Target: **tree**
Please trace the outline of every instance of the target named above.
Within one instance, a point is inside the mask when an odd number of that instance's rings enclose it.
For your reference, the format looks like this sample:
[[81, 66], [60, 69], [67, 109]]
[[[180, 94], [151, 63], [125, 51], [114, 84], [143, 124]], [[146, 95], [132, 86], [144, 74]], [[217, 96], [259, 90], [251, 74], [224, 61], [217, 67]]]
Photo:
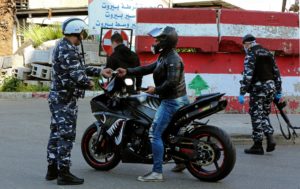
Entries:
[[11, 55], [13, 52], [13, 35], [14, 23], [16, 16], [16, 7], [15, 0], [0, 0], [0, 56]]
[[295, 3], [291, 5], [291, 8], [290, 6], [289, 11], [295, 12], [299, 12], [299, 0], [295, 0]]

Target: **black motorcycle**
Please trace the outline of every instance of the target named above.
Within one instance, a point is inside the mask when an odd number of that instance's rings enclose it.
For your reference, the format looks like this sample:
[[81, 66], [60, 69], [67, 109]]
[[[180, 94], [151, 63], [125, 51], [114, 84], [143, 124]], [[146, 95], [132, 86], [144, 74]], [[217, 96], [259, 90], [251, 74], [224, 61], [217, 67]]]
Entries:
[[[104, 93], [91, 99], [91, 109], [97, 121], [88, 127], [83, 136], [81, 144], [82, 153], [87, 163], [96, 170], [106, 171], [112, 169], [117, 166], [120, 161], [124, 163], [136, 163], [153, 164], [153, 159], [151, 145], [148, 135], [149, 129], [161, 100], [157, 97], [146, 93], [136, 94], [128, 94], [125, 89], [133, 85], [132, 81], [125, 79], [126, 87], [119, 91], [114, 90], [115, 77], [109, 83], [106, 87], [102, 86]], [[197, 178], [203, 181], [215, 182], [224, 178], [231, 172], [235, 164], [236, 158], [235, 148], [229, 136], [224, 131], [217, 127], [208, 125], [199, 121], [201, 119], [215, 113], [225, 109], [227, 101], [220, 98], [225, 94], [216, 93], [200, 96], [192, 103], [179, 109], [174, 115], [169, 125], [163, 135], [163, 139], [165, 148], [164, 155], [164, 162], [174, 161], [184, 163], [191, 174]]]

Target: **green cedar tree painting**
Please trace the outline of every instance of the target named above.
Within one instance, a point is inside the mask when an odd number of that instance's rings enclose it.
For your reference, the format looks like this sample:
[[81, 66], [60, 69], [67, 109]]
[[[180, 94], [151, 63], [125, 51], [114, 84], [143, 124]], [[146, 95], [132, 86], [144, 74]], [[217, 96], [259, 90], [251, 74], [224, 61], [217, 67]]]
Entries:
[[205, 81], [200, 75], [197, 75], [189, 84], [188, 86], [190, 90], [191, 89], [195, 90], [195, 95], [201, 95], [201, 91], [209, 88], [208, 84]]

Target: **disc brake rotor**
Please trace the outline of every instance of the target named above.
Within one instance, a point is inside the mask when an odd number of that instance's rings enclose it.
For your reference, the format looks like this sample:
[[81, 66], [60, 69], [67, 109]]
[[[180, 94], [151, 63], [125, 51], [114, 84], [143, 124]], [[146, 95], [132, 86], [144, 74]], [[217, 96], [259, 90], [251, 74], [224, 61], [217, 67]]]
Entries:
[[101, 149], [99, 152], [99, 147], [96, 146], [97, 135], [95, 135], [97, 134], [93, 135], [89, 142], [89, 150], [90, 152], [93, 157], [94, 158], [98, 160], [105, 159], [111, 157], [112, 154], [111, 153], [101, 152], [100, 153]]
[[198, 152], [196, 164], [202, 166], [206, 166], [211, 165], [214, 161], [216, 157], [215, 151], [214, 151], [213, 147], [209, 144], [203, 142], [199, 142], [197, 146], [197, 154]]

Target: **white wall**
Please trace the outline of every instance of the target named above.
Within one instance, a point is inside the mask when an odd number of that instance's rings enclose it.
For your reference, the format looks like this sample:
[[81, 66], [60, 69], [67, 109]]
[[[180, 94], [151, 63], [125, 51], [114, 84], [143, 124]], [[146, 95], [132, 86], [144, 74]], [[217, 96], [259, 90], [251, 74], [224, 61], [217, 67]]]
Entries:
[[[253, 10], [270, 11], [274, 11], [281, 12], [282, 2], [282, 0], [221, 0], [224, 2], [229, 3], [236, 6], [243, 8], [241, 9], [249, 10]], [[173, 3], [196, 2], [209, 2], [209, 0], [173, 0]], [[289, 9], [291, 5], [292, 4], [296, 1], [294, 0], [287, 0], [286, 7], [286, 9]], [[211, 0], [212, 2], [215, 1], [220, 1], [218, 0]]]
[[29, 7], [30, 9], [47, 8], [54, 8], [71, 7], [87, 7], [88, 5], [88, 0], [29, 0]]
[[[270, 11], [274, 11], [281, 12], [282, 6], [282, 0], [223, 0], [225, 1], [232, 4], [240, 7], [247, 10], [255, 10]], [[290, 7], [292, 3], [293, 4], [296, 1], [294, 0], [287, 0], [286, 7], [287, 11]]]
[[[58, 17], [54, 16], [50, 18], [46, 17], [31, 18], [27, 18], [27, 23], [44, 24], [49, 24], [62, 23], [69, 18], [71, 17], [69, 16], [62, 16]], [[88, 24], [88, 16], [71, 16], [74, 17], [79, 18], [83, 20]]]

